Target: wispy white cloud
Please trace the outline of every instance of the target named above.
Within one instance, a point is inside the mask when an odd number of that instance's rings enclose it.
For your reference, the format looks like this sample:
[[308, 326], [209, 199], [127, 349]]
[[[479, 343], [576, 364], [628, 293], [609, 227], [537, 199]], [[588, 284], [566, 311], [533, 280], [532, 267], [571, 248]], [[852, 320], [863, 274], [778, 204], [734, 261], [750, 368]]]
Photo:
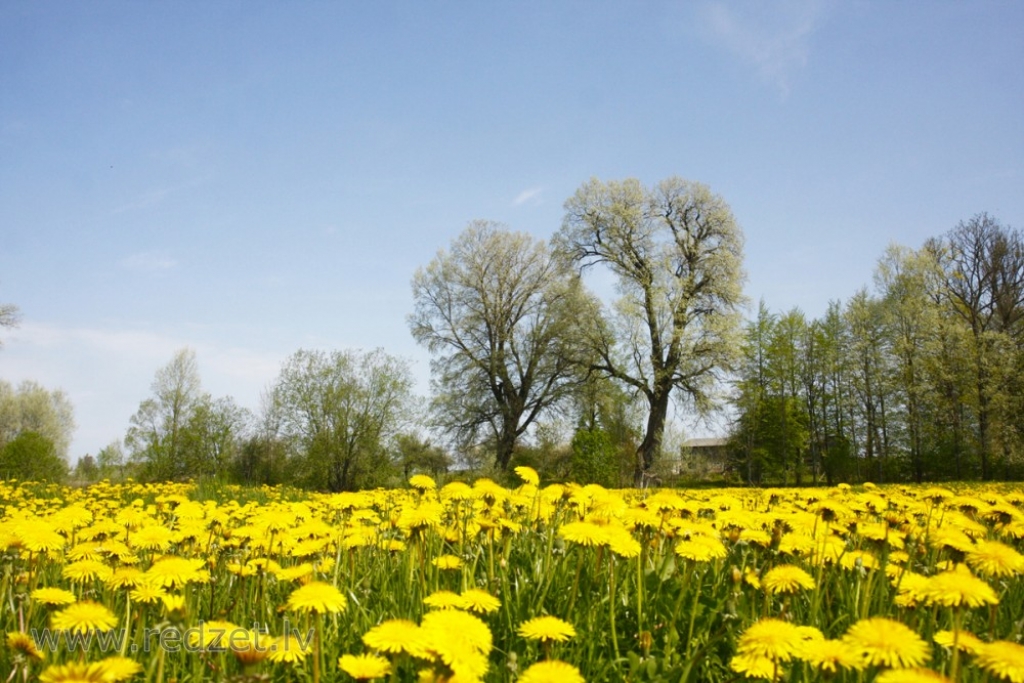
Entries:
[[538, 203], [543, 192], [543, 187], [533, 187], [522, 191], [517, 195], [513, 201], [513, 206], [521, 206], [528, 203]]
[[787, 0], [771, 3], [727, 4], [723, 2], [712, 2], [705, 5], [700, 13], [701, 25], [706, 37], [755, 69], [762, 80], [778, 89], [783, 96], [788, 95], [793, 74], [806, 66], [810, 57], [811, 38], [823, 22], [826, 6], [825, 0]]
[[121, 267], [137, 273], [156, 274], [162, 273], [177, 268], [178, 261], [165, 252], [161, 251], [146, 251], [136, 253], [128, 256], [120, 261]]
[[15, 384], [25, 380], [36, 381], [49, 389], [62, 389], [73, 403], [77, 427], [69, 454], [74, 458], [88, 452], [95, 453], [110, 442], [123, 437], [141, 401], [149, 396], [151, 383], [158, 369], [166, 365], [180, 348], [190, 347], [195, 350], [204, 390], [215, 397], [232, 396], [239, 405], [255, 410], [260, 408], [260, 395], [275, 378], [285, 357], [282, 353], [243, 347], [226, 340], [217, 340], [204, 333], [202, 338], [142, 329], [98, 326], [77, 327], [28, 322], [4, 334], [4, 349], [0, 356], [0, 379]]
[[116, 207], [111, 211], [112, 215], [150, 208], [159, 205], [168, 197], [181, 191], [202, 185], [210, 181], [210, 176], [204, 175], [177, 184], [154, 188], [141, 193], [125, 203]]

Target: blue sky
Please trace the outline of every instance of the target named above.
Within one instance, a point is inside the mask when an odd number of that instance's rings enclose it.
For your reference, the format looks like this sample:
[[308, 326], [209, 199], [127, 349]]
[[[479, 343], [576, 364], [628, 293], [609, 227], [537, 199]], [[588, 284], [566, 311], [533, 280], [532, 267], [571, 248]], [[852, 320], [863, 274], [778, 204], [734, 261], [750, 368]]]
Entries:
[[67, 392], [77, 411], [72, 460], [123, 436], [156, 371], [182, 346], [195, 348], [206, 391], [254, 409], [285, 358], [300, 348], [376, 348], [410, 359], [425, 395], [429, 359], [407, 332], [411, 275], [474, 219], [496, 220], [546, 239], [560, 227], [563, 202], [588, 178], [658, 180], [674, 174], [706, 183], [729, 202], [746, 235], [747, 294], [777, 310], [799, 307], [812, 317], [870, 283], [875, 262], [890, 241], [915, 247], [983, 210], [1016, 228], [1024, 227], [1024, 10], [1022, 2], [838, 2], [799, 0], [772, 2], [274, 2], [136, 3], [89, 1], [0, 3], [0, 301], [21, 307], [21, 327], [0, 332], [0, 379], [15, 383], [27, 378]]

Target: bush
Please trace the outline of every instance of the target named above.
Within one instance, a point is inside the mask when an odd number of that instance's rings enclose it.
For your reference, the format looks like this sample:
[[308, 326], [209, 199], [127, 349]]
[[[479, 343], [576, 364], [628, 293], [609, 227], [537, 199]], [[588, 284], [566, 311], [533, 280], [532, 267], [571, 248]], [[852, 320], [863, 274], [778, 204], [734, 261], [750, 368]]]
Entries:
[[56, 447], [52, 441], [36, 432], [27, 431], [21, 433], [5, 445], [0, 452], [0, 476], [7, 479], [60, 482], [66, 478], [68, 469], [66, 462], [57, 454]]

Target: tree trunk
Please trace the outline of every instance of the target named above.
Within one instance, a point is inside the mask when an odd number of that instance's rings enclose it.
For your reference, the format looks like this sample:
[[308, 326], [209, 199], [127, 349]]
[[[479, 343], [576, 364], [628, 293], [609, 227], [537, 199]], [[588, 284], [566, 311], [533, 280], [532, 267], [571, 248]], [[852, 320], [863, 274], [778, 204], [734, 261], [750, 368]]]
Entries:
[[509, 464], [514, 451], [516, 436], [514, 430], [506, 428], [499, 434], [497, 442], [496, 463], [499, 469], [503, 471], [507, 470]]
[[634, 484], [638, 487], [642, 486], [647, 475], [660, 451], [666, 422], [669, 402], [669, 390], [657, 391], [650, 399], [650, 411], [644, 437], [637, 450], [634, 474]]

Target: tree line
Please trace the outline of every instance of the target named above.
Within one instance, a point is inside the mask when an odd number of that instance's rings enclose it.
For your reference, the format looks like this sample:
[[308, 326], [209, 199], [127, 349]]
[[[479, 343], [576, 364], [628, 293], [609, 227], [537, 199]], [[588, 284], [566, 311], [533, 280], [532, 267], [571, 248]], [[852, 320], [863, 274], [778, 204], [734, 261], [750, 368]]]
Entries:
[[[336, 491], [397, 484], [413, 473], [500, 476], [519, 463], [534, 466], [548, 477], [617, 486], [656, 483], [658, 473], [680, 456], [677, 444], [666, 442], [672, 404], [700, 415], [723, 410], [732, 417], [726, 476], [739, 483], [790, 483], [1020, 477], [1024, 263], [1020, 235], [983, 213], [916, 251], [893, 245], [880, 260], [873, 290], [861, 290], [844, 305], [834, 301], [821, 319], [809, 321], [799, 310], [775, 314], [762, 301], [753, 320], [744, 321], [743, 235], [726, 201], [703, 184], [672, 177], [650, 187], [636, 180], [586, 182], [567, 200], [561, 228], [547, 241], [489, 221], [475, 221], [412, 276], [413, 308], [407, 319], [412, 336], [431, 356], [430, 398], [415, 396], [409, 363], [382, 350], [298, 351], [287, 359], [256, 412], [203, 392], [194, 352], [183, 348], [154, 378], [151, 396], [142, 401], [123, 440], [80, 460], [75, 475], [82, 481], [130, 476], [146, 480], [211, 478], [249, 484], [289, 484]], [[614, 293], [595, 293], [590, 273]]]
[[834, 300], [820, 319], [808, 320], [799, 309], [777, 314], [761, 302], [755, 317], [746, 324], [742, 363], [736, 376], [731, 451], [733, 472], [742, 481], [783, 483], [861, 481], [889, 482], [964, 479], [1019, 479], [1024, 477], [1024, 237], [989, 215], [979, 214], [916, 249], [892, 244], [878, 261], [872, 289], [863, 288], [843, 304]]

